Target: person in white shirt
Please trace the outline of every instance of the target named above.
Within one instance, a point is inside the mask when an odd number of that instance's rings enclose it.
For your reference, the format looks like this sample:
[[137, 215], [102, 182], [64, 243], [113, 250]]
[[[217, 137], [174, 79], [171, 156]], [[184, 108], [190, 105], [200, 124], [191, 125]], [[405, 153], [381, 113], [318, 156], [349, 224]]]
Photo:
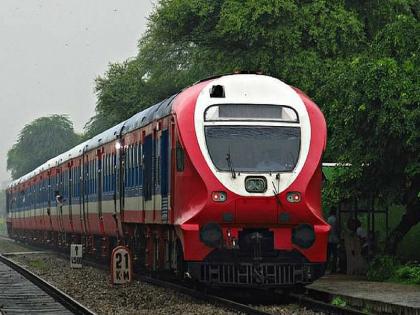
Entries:
[[64, 198], [63, 197], [60, 193], [59, 191], [55, 191], [56, 203], [58, 207], [62, 207], [64, 202]]

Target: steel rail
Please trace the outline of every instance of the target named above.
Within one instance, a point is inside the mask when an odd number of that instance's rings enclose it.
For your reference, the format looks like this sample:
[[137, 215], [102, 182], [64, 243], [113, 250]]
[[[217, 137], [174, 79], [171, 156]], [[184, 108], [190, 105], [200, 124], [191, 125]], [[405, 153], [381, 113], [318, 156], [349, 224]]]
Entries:
[[1, 234], [0, 235], [0, 239], [8, 241], [15, 241], [15, 240], [5, 235]]
[[97, 315], [95, 313], [62, 291], [38, 276], [21, 265], [6, 257], [0, 254], [0, 261], [8, 266], [20, 274], [45, 292], [55, 300], [61, 304], [67, 309], [76, 315]]
[[[272, 313], [260, 310], [252, 306], [252, 301], [250, 301], [251, 305], [239, 303], [233, 300], [224, 298], [217, 295], [208, 294], [204, 291], [198, 291], [184, 285], [180, 285], [170, 281], [163, 280], [137, 274], [136, 279], [166, 288], [170, 288], [178, 292], [186, 294], [196, 298], [202, 300], [225, 307], [231, 310], [253, 315], [267, 315]], [[367, 313], [352, 309], [329, 304], [309, 297], [302, 294], [296, 294], [292, 293], [287, 296], [292, 299], [290, 301], [302, 306], [305, 306], [315, 311], [320, 311], [328, 314], [351, 315], [366, 315]], [[277, 305], [275, 302], [273, 305]]]
[[235, 301], [223, 298], [216, 295], [209, 294], [204, 291], [200, 291], [189, 287], [184, 285], [177, 284], [173, 282], [142, 275], [137, 275], [134, 277], [138, 280], [154, 285], [174, 290], [180, 293], [188, 295], [200, 300], [224, 307], [230, 310], [252, 315], [271, 315], [273, 314], [263, 311], [259, 310], [251, 306], [245, 304], [239, 303]]
[[[158, 286], [172, 289], [176, 291], [193, 297], [197, 299], [218, 305], [223, 306], [228, 309], [252, 315], [267, 315], [272, 313], [259, 310], [254, 307], [215, 295], [209, 294], [204, 291], [198, 291], [188, 286], [179, 284], [174, 282], [141, 274], [136, 274], [135, 279]], [[316, 311], [321, 311], [328, 314], [353, 315], [366, 315], [367, 313], [353, 309], [330, 304], [310, 297], [306, 294], [289, 293], [290, 302], [307, 307]], [[95, 260], [89, 259], [84, 259], [84, 263], [98, 269], [107, 269], [110, 267]], [[70, 257], [69, 254], [55, 251], [53, 253], [66, 259]], [[39, 246], [28, 245], [31, 247], [40, 248]]]
[[[178, 292], [195, 298], [199, 300], [207, 302], [224, 307], [231, 310], [252, 315], [271, 315], [271, 314], [257, 309], [247, 305], [243, 304], [217, 296], [208, 294], [204, 292], [198, 291], [184, 285], [177, 284], [173, 282], [155, 278], [148, 276], [136, 274], [135, 279], [157, 286], [174, 290]], [[84, 263], [92, 267], [103, 270], [108, 268], [109, 266], [99, 263], [95, 260], [89, 259], [84, 259]], [[8, 259], [4, 256], [0, 254], [0, 261], [6, 260], [12, 264], [17, 266], [17, 268], [21, 268], [33, 275], [38, 277], [31, 272], [27, 270], [18, 264]], [[69, 258], [69, 254], [53, 251], [52, 253], [59, 257], [67, 259]], [[38, 249], [41, 247], [30, 245], [29, 247]], [[92, 313], [74, 313], [77, 314], [94, 314]], [[45, 289], [42, 286], [41, 289]]]

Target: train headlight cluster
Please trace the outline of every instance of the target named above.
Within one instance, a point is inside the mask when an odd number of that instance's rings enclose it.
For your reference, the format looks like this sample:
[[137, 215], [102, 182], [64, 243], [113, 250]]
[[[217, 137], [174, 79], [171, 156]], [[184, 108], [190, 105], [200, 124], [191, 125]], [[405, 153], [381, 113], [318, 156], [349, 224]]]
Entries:
[[313, 226], [312, 226], [308, 224], [300, 224], [293, 229], [292, 236], [292, 242], [302, 248], [305, 249], [309, 248], [314, 244], [315, 240], [315, 234]]
[[261, 177], [247, 177], [245, 181], [245, 190], [246, 188], [247, 192], [254, 193], [261, 193], [266, 191], [267, 187], [267, 186], [265, 178]]
[[225, 202], [227, 200], [227, 196], [225, 192], [221, 191], [215, 191], [217, 192], [212, 192], [212, 200], [216, 202]]
[[288, 192], [287, 195], [287, 201], [291, 203], [295, 203], [300, 202], [302, 198], [301, 197], [301, 193], [299, 192]]
[[216, 223], [208, 223], [201, 227], [200, 232], [200, 240], [206, 245], [210, 247], [218, 248], [222, 246], [223, 242], [223, 236], [222, 229], [220, 225]]

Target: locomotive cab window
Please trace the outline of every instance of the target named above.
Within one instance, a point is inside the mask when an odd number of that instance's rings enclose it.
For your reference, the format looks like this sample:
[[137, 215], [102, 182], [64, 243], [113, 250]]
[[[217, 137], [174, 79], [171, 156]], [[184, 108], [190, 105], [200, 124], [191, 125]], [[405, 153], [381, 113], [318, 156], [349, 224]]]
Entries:
[[233, 121], [271, 121], [290, 122], [295, 123], [299, 122], [297, 112], [293, 109], [287, 106], [256, 104], [222, 104], [211, 106], [206, 110], [204, 115], [205, 121], [224, 121], [228, 120]]
[[298, 160], [300, 149], [300, 128], [296, 127], [274, 126], [205, 126], [205, 136], [209, 154], [216, 168], [222, 171], [230, 171], [233, 167], [236, 171], [243, 172], [291, 172], [295, 167]]

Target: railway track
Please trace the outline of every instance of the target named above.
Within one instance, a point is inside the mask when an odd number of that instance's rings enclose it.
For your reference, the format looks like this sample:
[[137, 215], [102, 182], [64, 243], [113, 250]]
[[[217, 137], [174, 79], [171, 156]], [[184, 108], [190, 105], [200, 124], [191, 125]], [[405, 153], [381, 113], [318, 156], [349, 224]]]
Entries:
[[[170, 288], [177, 291], [211, 303], [218, 304], [231, 310], [253, 315], [272, 315], [272, 313], [261, 310], [254, 305], [252, 306], [253, 300], [248, 301], [252, 304], [244, 304], [232, 299], [222, 297], [217, 294], [209, 294], [205, 289], [201, 288], [199, 289], [190, 287], [186, 285], [182, 285], [169, 281], [142, 275], [138, 275], [137, 278], [142, 281], [167, 288]], [[290, 294], [287, 298], [287, 302], [303, 306], [313, 310], [327, 314], [354, 315], [366, 315], [366, 313], [356, 310], [333, 305], [311, 298], [303, 294]], [[284, 301], [286, 297], [273, 293], [272, 300]]]
[[273, 314], [263, 311], [257, 309], [257, 308], [228, 299], [215, 295], [184, 285], [177, 284], [173, 282], [142, 275], [137, 275], [136, 278], [143, 281], [166, 288], [168, 288], [206, 302], [220, 305], [228, 309], [242, 313], [254, 315], [271, 315]]
[[[95, 313], [85, 307], [68, 295], [22, 266], [10, 259], [0, 254], [0, 263], [10, 268], [18, 273], [33, 284], [39, 288], [70, 312], [67, 314], [84, 315], [94, 315]], [[59, 310], [53, 308], [55, 307], [50, 305], [44, 305], [44, 309], [36, 310], [35, 312], [32, 310], [14, 308], [13, 310], [7, 312], [7, 314], [26, 314], [30, 310], [32, 314], [37, 312], [40, 314], [55, 313]], [[18, 288], [17, 296], [6, 296], [5, 299], [19, 299], [25, 300], [35, 295], [34, 303], [39, 299], [43, 299], [32, 292], [22, 291]], [[17, 301], [16, 306], [22, 305], [24, 302]], [[7, 293], [7, 288], [4, 288], [3, 292]], [[1, 281], [2, 284], [6, 285], [8, 283]], [[24, 288], [27, 289], [27, 285], [23, 285]], [[41, 304], [45, 304], [44, 300]], [[13, 285], [16, 283], [12, 283], [11, 286]]]
[[5, 235], [1, 235], [0, 233], [0, 239], [8, 241], [12, 241], [13, 243], [14, 240]]
[[[256, 307], [259, 303], [252, 299], [248, 300], [250, 304], [245, 304], [234, 298], [226, 298], [216, 291], [212, 290], [208, 290], [204, 287], [193, 287], [186, 283], [181, 283], [166, 279], [153, 277], [148, 275], [138, 274], [134, 277], [140, 281], [146, 282], [160, 287], [167, 288], [203, 301], [224, 307], [230, 310], [245, 314], [258, 315], [264, 315], [273, 314]], [[316, 299], [304, 294], [299, 294], [291, 293], [286, 299], [281, 295], [273, 291], [270, 300], [274, 306], [279, 300], [283, 304], [296, 304], [318, 312], [329, 314], [356, 315], [365, 315], [366, 313], [356, 310], [333, 305]], [[88, 258], [84, 259], [84, 263], [95, 268], [108, 269], [108, 266]], [[62, 252], [51, 252], [60, 257], [69, 260], [69, 255]], [[45, 249], [38, 246], [28, 245], [32, 248], [37, 249]], [[0, 237], [14, 242], [14, 240], [4, 237]], [[74, 313], [77, 314], [94, 314], [92, 313]]]

